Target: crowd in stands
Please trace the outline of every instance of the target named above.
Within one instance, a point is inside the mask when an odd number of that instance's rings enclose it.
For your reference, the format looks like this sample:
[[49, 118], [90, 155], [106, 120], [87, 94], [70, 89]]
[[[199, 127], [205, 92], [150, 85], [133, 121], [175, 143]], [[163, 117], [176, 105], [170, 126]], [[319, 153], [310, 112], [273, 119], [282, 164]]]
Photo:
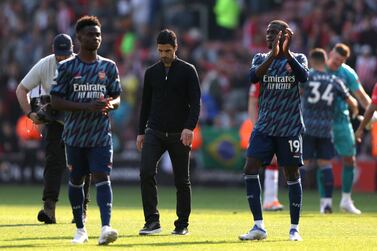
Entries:
[[83, 14], [97, 15], [102, 23], [102, 34], [103, 38], [100, 54], [114, 60], [118, 65], [123, 89], [121, 106], [113, 115], [114, 146], [117, 153], [134, 147], [136, 137], [143, 75], [146, 67], [158, 60], [155, 38], [160, 29], [167, 27], [176, 31], [179, 40], [178, 56], [194, 64], [198, 70], [202, 89], [202, 109], [200, 117], [201, 124], [224, 128], [238, 127], [247, 116], [247, 102], [249, 85], [248, 74], [252, 56], [258, 52], [264, 52], [268, 50], [265, 46], [265, 28], [268, 22], [274, 19], [285, 19], [293, 29], [294, 37], [291, 47], [293, 51], [306, 53], [314, 47], [321, 47], [327, 50], [335, 43], [342, 42], [350, 45], [353, 54], [348, 62], [357, 72], [365, 89], [370, 93], [376, 81], [377, 29], [377, 2], [373, 0], [212, 0], [206, 1], [190, 0], [5, 0], [0, 2], [0, 44], [1, 48], [0, 63], [0, 155], [19, 150], [20, 145], [15, 128], [17, 121], [22, 114], [15, 94], [16, 87], [28, 70], [41, 58], [51, 53], [52, 38], [58, 33], [66, 33], [74, 37], [74, 23]]

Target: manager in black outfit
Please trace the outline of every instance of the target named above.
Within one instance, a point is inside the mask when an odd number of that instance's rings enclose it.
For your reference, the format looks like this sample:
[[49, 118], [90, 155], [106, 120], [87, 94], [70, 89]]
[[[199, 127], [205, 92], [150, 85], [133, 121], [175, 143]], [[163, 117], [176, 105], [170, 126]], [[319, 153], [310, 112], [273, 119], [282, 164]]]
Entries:
[[177, 38], [173, 31], [166, 29], [160, 32], [157, 38], [157, 45], [160, 61], [148, 68], [145, 73], [141, 110], [139, 124], [139, 133], [136, 144], [138, 149], [141, 153], [141, 164], [140, 173], [142, 198], [145, 220], [145, 226], [140, 230], [139, 235], [147, 235], [159, 233], [161, 229], [157, 207], [158, 200], [156, 178], [158, 162], [164, 152], [168, 151], [172, 162], [177, 199], [176, 210], [178, 218], [174, 223], [175, 228], [172, 234], [184, 235], [188, 233], [187, 227], [191, 210], [191, 187], [189, 171], [189, 160], [194, 129], [198, 120], [200, 109], [200, 89], [198, 75], [194, 66], [176, 57], [177, 45]]

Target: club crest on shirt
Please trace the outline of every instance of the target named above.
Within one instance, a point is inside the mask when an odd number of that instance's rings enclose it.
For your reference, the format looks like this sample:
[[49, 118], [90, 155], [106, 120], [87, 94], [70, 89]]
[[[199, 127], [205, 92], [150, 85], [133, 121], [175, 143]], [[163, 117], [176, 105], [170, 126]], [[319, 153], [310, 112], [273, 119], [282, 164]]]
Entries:
[[98, 74], [98, 76], [100, 80], [104, 80], [106, 76], [106, 73], [104, 71], [100, 71]]

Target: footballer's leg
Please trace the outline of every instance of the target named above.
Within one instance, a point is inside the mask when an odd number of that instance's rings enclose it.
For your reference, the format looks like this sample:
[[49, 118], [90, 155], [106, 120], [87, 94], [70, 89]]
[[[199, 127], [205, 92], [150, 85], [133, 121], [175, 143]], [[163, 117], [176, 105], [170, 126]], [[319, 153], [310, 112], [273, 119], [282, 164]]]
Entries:
[[343, 211], [355, 214], [361, 214], [361, 211], [355, 207], [353, 202], [351, 198], [352, 187], [353, 183], [355, 166], [355, 154], [356, 156], [355, 140], [351, 124], [347, 122], [348, 123], [340, 123], [338, 124], [334, 123], [333, 127], [334, 141], [334, 145], [337, 152], [342, 157], [343, 161], [342, 176], [342, 196], [340, 204], [340, 207]]
[[332, 213], [332, 197], [334, 182], [334, 178], [331, 161], [335, 154], [335, 150], [331, 138], [318, 138], [317, 156], [318, 158], [318, 170], [317, 180], [318, 186], [323, 188], [320, 199], [320, 213], [326, 213], [324, 214]]
[[96, 194], [97, 205], [98, 205], [100, 211], [101, 223], [102, 228], [98, 242], [99, 245], [107, 245], [112, 242], [116, 240], [118, 236], [118, 231], [112, 228], [110, 223], [111, 219], [113, 196], [111, 184], [110, 179], [110, 175], [112, 167], [113, 151], [111, 144], [110, 146], [99, 147], [95, 147], [89, 150], [89, 162], [90, 170], [92, 174], [93, 181], [95, 184], [97, 193]]
[[274, 154], [274, 146], [271, 137], [260, 133], [255, 130], [251, 135], [249, 147], [247, 151], [247, 157], [244, 169], [244, 175], [246, 190], [247, 199], [249, 204], [250, 209], [253, 215], [254, 225], [251, 230], [247, 233], [240, 236], [239, 237], [240, 240], [261, 240], [267, 238], [267, 233], [264, 226], [263, 218], [262, 214], [261, 195], [261, 187], [259, 177], [259, 171], [263, 164], [264, 163], [269, 164], [271, 161]]
[[293, 137], [276, 137], [277, 145], [277, 153], [278, 163], [280, 166], [284, 166], [284, 173], [287, 181], [289, 193], [289, 200], [290, 214], [291, 224], [289, 234], [289, 239], [293, 241], [301, 241], [302, 239], [299, 233], [299, 227], [298, 229], [301, 208], [302, 206], [302, 187], [300, 178], [299, 167], [303, 165], [302, 152], [302, 139], [301, 135]]
[[85, 153], [84, 148], [66, 146], [67, 166], [70, 171], [70, 175], [68, 187], [68, 194], [70, 203], [72, 208], [72, 212], [74, 217], [77, 230], [71, 243], [77, 244], [81, 244], [88, 241], [88, 236], [83, 220], [83, 214], [84, 192], [83, 188], [84, 184], [84, 179], [85, 175], [89, 172], [88, 164]]
[[[84, 188], [84, 197], [83, 214], [83, 219], [84, 223], [86, 223], [87, 217], [87, 212], [88, 204], [90, 201], [90, 191], [91, 179], [91, 175], [89, 172], [89, 174], [85, 176], [84, 185], [83, 190]], [[73, 218], [71, 222], [71, 223], [75, 223], [75, 219]]]

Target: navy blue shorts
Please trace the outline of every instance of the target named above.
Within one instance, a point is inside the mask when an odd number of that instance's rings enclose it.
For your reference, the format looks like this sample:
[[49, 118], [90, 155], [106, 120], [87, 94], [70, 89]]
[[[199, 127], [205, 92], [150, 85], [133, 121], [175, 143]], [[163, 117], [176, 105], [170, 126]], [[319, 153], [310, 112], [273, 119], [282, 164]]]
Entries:
[[304, 160], [318, 159], [331, 160], [335, 155], [335, 151], [333, 142], [331, 138], [324, 138], [316, 137], [308, 135], [304, 135], [303, 140], [303, 156]]
[[275, 153], [276, 155], [279, 166], [297, 166], [299, 167], [303, 165], [302, 152], [302, 139], [301, 135], [289, 137], [285, 137], [271, 136], [264, 134], [258, 131], [254, 130], [251, 135], [247, 152], [247, 156], [255, 158], [261, 161], [263, 166], [266, 166], [270, 164]]
[[80, 147], [74, 147], [66, 145], [66, 151], [67, 165], [70, 172], [70, 177], [82, 177], [90, 173], [105, 173], [109, 176], [112, 168], [113, 156], [113, 150], [112, 145], [103, 147], [90, 147], [86, 148]]

